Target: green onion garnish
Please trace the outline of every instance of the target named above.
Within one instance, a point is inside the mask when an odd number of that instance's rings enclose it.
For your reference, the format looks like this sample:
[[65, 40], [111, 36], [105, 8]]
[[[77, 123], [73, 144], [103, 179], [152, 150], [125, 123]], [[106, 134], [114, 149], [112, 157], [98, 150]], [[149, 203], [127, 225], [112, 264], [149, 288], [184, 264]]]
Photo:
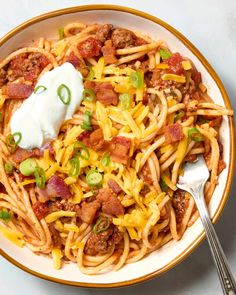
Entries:
[[5, 220], [3, 221], [7, 221], [11, 219], [11, 214], [7, 211], [1, 210], [0, 213], [0, 219]]
[[34, 175], [36, 180], [36, 186], [40, 188], [40, 189], [44, 189], [45, 188], [46, 178], [45, 173], [43, 169], [41, 167], [37, 166], [35, 169]]
[[7, 174], [11, 174], [13, 171], [14, 167], [11, 163], [7, 162], [4, 164], [4, 169]]
[[185, 114], [185, 112], [181, 110], [175, 115], [174, 119], [174, 123], [175, 122], [182, 118]]
[[95, 97], [95, 94], [93, 90], [94, 89], [86, 88], [83, 90], [83, 100], [88, 102], [92, 102], [93, 101]]
[[35, 94], [39, 94], [47, 90], [47, 88], [46, 87], [42, 85], [38, 85], [35, 89], [34, 92]]
[[20, 142], [22, 138], [22, 134], [20, 132], [16, 132], [13, 134], [9, 134], [6, 139], [6, 144], [11, 153], [13, 153], [16, 149], [17, 146]]
[[22, 174], [26, 176], [30, 176], [34, 174], [36, 170], [37, 164], [35, 160], [31, 158], [29, 158], [20, 163], [19, 169]]
[[160, 56], [162, 59], [163, 60], [170, 58], [172, 55], [172, 54], [168, 49], [160, 48], [159, 51]]
[[82, 129], [87, 130], [92, 130], [91, 121], [91, 116], [92, 116], [91, 112], [86, 110], [83, 116], [83, 124], [81, 126]]
[[161, 190], [164, 192], [166, 192], [168, 188], [167, 184], [166, 183], [163, 179], [161, 179], [160, 184]]
[[80, 167], [80, 163], [77, 157], [75, 157], [71, 159], [70, 160], [69, 162], [71, 166], [69, 173], [69, 176], [72, 177], [78, 176], [79, 174]]
[[69, 88], [64, 84], [62, 84], [58, 87], [57, 92], [57, 93], [60, 99], [63, 103], [63, 104], [68, 105], [70, 104], [71, 98], [71, 92]]
[[[75, 141], [74, 148], [74, 153], [76, 154], [80, 157], [85, 160], [89, 160], [90, 156], [89, 150], [88, 149], [82, 142], [78, 141], [76, 143]], [[83, 150], [86, 155], [82, 154], [82, 153]], [[79, 150], [80, 149], [82, 150], [80, 153]]]
[[96, 170], [89, 170], [86, 176], [86, 182], [89, 186], [96, 187], [100, 186], [102, 183], [103, 179], [103, 175], [99, 172]]
[[204, 141], [203, 140], [203, 138], [201, 134], [197, 128], [195, 127], [194, 127], [188, 130], [188, 137], [192, 140], [196, 142]]
[[143, 76], [142, 72], [138, 71], [134, 72], [132, 72], [130, 76], [130, 81], [131, 85], [135, 88], [141, 88], [143, 85]]
[[106, 217], [100, 217], [97, 221], [93, 228], [93, 232], [96, 234], [98, 234], [105, 231], [109, 228], [110, 224], [110, 222], [108, 218]]
[[95, 75], [95, 74], [91, 66], [88, 66], [89, 70], [89, 71], [88, 75], [83, 79], [86, 81], [90, 81], [94, 79]]
[[0, 114], [0, 124], [3, 120], [3, 115], [1, 111]]
[[109, 166], [110, 160], [110, 156], [107, 154], [103, 155], [103, 156], [101, 160], [102, 165], [105, 167]]
[[62, 40], [64, 37], [64, 28], [59, 28], [58, 30], [59, 40]]
[[119, 95], [119, 99], [121, 102], [123, 109], [129, 109], [130, 107], [131, 101], [131, 97], [129, 93], [124, 93]]

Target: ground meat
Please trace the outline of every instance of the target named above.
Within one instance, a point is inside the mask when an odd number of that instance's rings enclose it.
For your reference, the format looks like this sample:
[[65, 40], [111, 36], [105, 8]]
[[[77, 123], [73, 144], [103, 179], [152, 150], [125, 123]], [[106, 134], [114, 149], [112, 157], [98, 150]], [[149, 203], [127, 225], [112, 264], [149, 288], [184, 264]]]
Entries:
[[180, 190], [177, 190], [174, 195], [172, 200], [172, 204], [175, 211], [176, 217], [176, 221], [177, 223], [181, 223], [185, 213], [188, 206], [189, 201], [185, 198], [185, 192]]
[[101, 51], [102, 45], [101, 41], [98, 40], [92, 37], [89, 37], [89, 38], [79, 43], [77, 47], [81, 56], [84, 58], [89, 58], [99, 56]]
[[19, 55], [11, 61], [9, 66], [7, 70], [7, 77], [9, 81], [13, 81], [20, 77], [24, 77], [26, 79], [24, 80], [35, 82], [39, 75], [42, 70], [49, 64], [49, 60], [43, 55], [40, 53], [34, 53], [28, 54], [24, 53]]
[[80, 207], [79, 204], [74, 204], [67, 201], [65, 202], [66, 201], [56, 200], [58, 201], [53, 201], [49, 203], [49, 208], [50, 212], [61, 211], [61, 210], [66, 211], [76, 212], [78, 211]]
[[111, 188], [114, 193], [118, 194], [122, 192], [122, 190], [118, 183], [114, 180], [113, 179], [109, 179], [108, 182], [108, 186]]
[[167, 71], [168, 73], [172, 73], [175, 74], [180, 75], [184, 73], [184, 70], [182, 64], [183, 59], [181, 55], [178, 52], [173, 54], [169, 58], [165, 60], [165, 64], [166, 62], [169, 66], [169, 69]]
[[96, 33], [96, 38], [103, 43], [107, 40], [110, 39], [111, 35], [111, 32], [113, 28], [113, 25], [109, 24], [105, 24], [105, 25], [100, 26]]
[[4, 69], [0, 69], [0, 87], [1, 87], [7, 82], [7, 78], [6, 74], [7, 74], [5, 70]]
[[115, 48], [119, 49], [124, 48], [135, 46], [136, 38], [135, 34], [129, 30], [123, 29], [117, 28], [119, 29], [115, 29], [112, 33], [111, 39], [113, 44]]
[[110, 227], [106, 230], [98, 234], [92, 233], [87, 242], [85, 246], [85, 253], [89, 255], [93, 255], [94, 256], [100, 254], [106, 254], [111, 249], [112, 245], [116, 245], [120, 243], [123, 239], [123, 235], [114, 225], [110, 225]]
[[49, 230], [51, 233], [52, 240], [53, 244], [53, 247], [56, 248], [61, 249], [62, 245], [62, 240], [59, 233], [55, 228], [53, 224], [49, 224]]
[[40, 219], [44, 218], [49, 212], [49, 208], [48, 203], [44, 203], [37, 201], [32, 207], [33, 210], [37, 218]]
[[71, 63], [73, 66], [81, 72], [83, 76], [87, 76], [89, 72], [87, 65], [85, 64], [83, 60], [78, 57], [72, 52], [67, 56], [66, 57], [64, 61], [67, 62]]
[[166, 141], [167, 145], [168, 144], [179, 141], [183, 139], [184, 139], [184, 134], [182, 128], [182, 126], [178, 123], [174, 123], [176, 124], [169, 125], [164, 128], [164, 133]]

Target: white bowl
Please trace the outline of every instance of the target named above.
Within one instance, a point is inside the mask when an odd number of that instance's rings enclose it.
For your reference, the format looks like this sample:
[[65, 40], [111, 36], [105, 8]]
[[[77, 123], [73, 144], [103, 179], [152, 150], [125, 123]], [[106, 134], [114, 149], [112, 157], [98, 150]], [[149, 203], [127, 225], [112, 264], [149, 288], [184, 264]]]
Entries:
[[[0, 59], [2, 59], [11, 52], [21, 47], [29, 44], [41, 37], [55, 37], [59, 28], [71, 22], [80, 21], [88, 24], [95, 23], [111, 23], [115, 25], [139, 31], [151, 36], [155, 39], [162, 39], [166, 41], [172, 51], [177, 51], [191, 59], [202, 74], [203, 82], [207, 86], [209, 94], [216, 103], [231, 108], [228, 96], [219, 78], [206, 60], [200, 53], [186, 38], [173, 28], [157, 18], [142, 12], [123, 7], [108, 5], [91, 5], [87, 6], [82, 6], [51, 12], [32, 19], [19, 26], [0, 40]], [[7, 241], [4, 237], [0, 236], [0, 243], [1, 247], [0, 252], [5, 258], [22, 269], [39, 277], [60, 283], [86, 287], [117, 287], [129, 285], [149, 279], [168, 270], [181, 261], [197, 246], [204, 237], [203, 230], [200, 220], [197, 220], [193, 226], [187, 229], [182, 239], [178, 242], [172, 241], [167, 244], [159, 250], [150, 254], [142, 260], [135, 263], [126, 265], [119, 271], [90, 276], [82, 274], [75, 263], [67, 264], [60, 270], [55, 270], [50, 258], [36, 255], [26, 248], [21, 249]], [[224, 160], [228, 167], [222, 172], [219, 178], [219, 183], [212, 197], [209, 208], [211, 216], [214, 222], [218, 218], [227, 200], [228, 195], [233, 176], [234, 156], [234, 141], [233, 120], [224, 117], [220, 133], [220, 138], [224, 148]]]

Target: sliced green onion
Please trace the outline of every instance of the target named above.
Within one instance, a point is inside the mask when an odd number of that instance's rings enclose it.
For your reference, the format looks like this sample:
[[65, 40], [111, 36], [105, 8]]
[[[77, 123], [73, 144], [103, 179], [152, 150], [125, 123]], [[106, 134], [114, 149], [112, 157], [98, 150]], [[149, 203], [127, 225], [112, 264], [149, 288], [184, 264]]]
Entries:
[[4, 169], [7, 174], [11, 174], [13, 171], [14, 167], [11, 163], [7, 162], [4, 164]]
[[89, 70], [89, 71], [88, 75], [83, 79], [86, 81], [90, 81], [94, 79], [95, 75], [94, 71], [91, 66], [88, 66]]
[[103, 156], [101, 162], [104, 167], [105, 167], [109, 166], [110, 160], [110, 155], [106, 154], [104, 155]]
[[135, 88], [141, 88], [143, 85], [143, 76], [142, 72], [138, 71], [134, 72], [132, 72], [130, 76], [130, 81], [131, 85]]
[[47, 88], [46, 87], [42, 85], [38, 85], [35, 89], [34, 92], [35, 94], [39, 94], [47, 90]]
[[72, 177], [78, 176], [79, 175], [80, 167], [80, 163], [78, 158], [76, 157], [75, 157], [71, 159], [70, 160], [69, 162], [71, 166], [69, 173], [69, 176]]
[[174, 123], [175, 122], [182, 118], [185, 114], [185, 112], [181, 110], [175, 115], [174, 119]]
[[161, 179], [160, 184], [161, 190], [164, 192], [166, 192], [168, 188], [167, 184], [166, 183], [163, 179]]
[[196, 142], [204, 141], [203, 140], [203, 138], [201, 134], [197, 128], [195, 127], [194, 127], [188, 130], [188, 137], [192, 140]]
[[58, 30], [59, 40], [62, 40], [64, 37], [64, 28], [59, 28]]
[[22, 138], [22, 134], [20, 132], [16, 132], [12, 134], [14, 140], [16, 145], [18, 145], [20, 142]]
[[124, 93], [119, 95], [119, 99], [121, 102], [123, 109], [127, 109], [126, 110], [130, 108], [131, 101], [131, 97], [129, 93]]
[[9, 134], [6, 139], [6, 144], [10, 151], [11, 152], [13, 153], [16, 149], [17, 146], [20, 142], [22, 138], [22, 134], [20, 132], [16, 132], [13, 134]]
[[1, 210], [0, 213], [0, 219], [5, 220], [3, 221], [7, 221], [11, 219], [11, 214], [7, 211]]
[[99, 172], [96, 170], [89, 170], [86, 176], [86, 183], [90, 186], [96, 186], [96, 187], [101, 185], [103, 180], [103, 175]]
[[37, 166], [35, 170], [34, 174], [36, 181], [36, 186], [40, 188], [40, 189], [44, 189], [45, 187], [46, 179], [45, 172], [42, 168]]
[[87, 130], [92, 130], [91, 121], [91, 116], [92, 116], [91, 112], [86, 110], [83, 116], [83, 122], [81, 126], [82, 129]]
[[95, 92], [92, 90], [94, 89], [86, 88], [83, 90], [83, 100], [85, 101], [92, 102], [94, 100], [95, 96]]
[[20, 163], [19, 169], [22, 174], [26, 176], [30, 176], [34, 174], [36, 170], [37, 164], [35, 160], [31, 158], [29, 158]]
[[[89, 160], [90, 156], [89, 150], [88, 149], [82, 142], [78, 141], [76, 143], [75, 141], [74, 148], [74, 153], [77, 154], [78, 154], [78, 156], [85, 160]], [[79, 152], [79, 149], [83, 149], [81, 150], [84, 151], [86, 155], [86, 157], [84, 154], [83, 156], [81, 152]]]
[[172, 54], [168, 49], [160, 48], [159, 51], [160, 56], [162, 59], [163, 60], [170, 58], [172, 55]]
[[97, 221], [93, 228], [93, 232], [96, 234], [98, 234], [105, 231], [109, 228], [110, 224], [110, 220], [106, 217], [100, 217]]
[[3, 115], [1, 111], [0, 114], [0, 124], [3, 120]]
[[69, 88], [64, 84], [62, 84], [58, 87], [57, 92], [57, 93], [60, 99], [63, 103], [63, 104], [68, 105], [70, 104], [71, 98], [71, 92]]

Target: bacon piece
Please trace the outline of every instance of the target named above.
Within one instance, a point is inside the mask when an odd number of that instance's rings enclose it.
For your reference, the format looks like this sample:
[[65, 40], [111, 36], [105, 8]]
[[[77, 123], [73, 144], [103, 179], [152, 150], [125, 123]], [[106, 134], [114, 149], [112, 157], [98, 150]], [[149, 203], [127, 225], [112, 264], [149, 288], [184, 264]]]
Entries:
[[27, 98], [31, 95], [33, 91], [33, 87], [31, 85], [27, 85], [23, 83], [8, 83], [7, 85], [3, 87], [2, 91], [4, 95], [11, 99], [22, 99]]
[[100, 26], [96, 33], [96, 38], [103, 43], [107, 40], [110, 39], [111, 35], [111, 32], [113, 28], [113, 25], [111, 24], [105, 24], [101, 26]]
[[79, 52], [83, 58], [90, 58], [95, 56], [99, 56], [102, 46], [102, 42], [92, 37], [89, 37], [89, 38], [81, 42], [77, 45]]
[[101, 150], [103, 148], [105, 141], [104, 142], [103, 132], [101, 128], [99, 128], [97, 129], [90, 134], [90, 142], [91, 148], [95, 150], [96, 151]]
[[106, 106], [109, 105], [117, 105], [118, 103], [118, 94], [115, 92], [113, 87], [112, 84], [106, 82], [104, 83], [96, 83], [92, 81], [87, 81], [84, 83], [84, 87], [86, 88], [90, 88], [94, 90], [96, 97], [96, 99]]
[[99, 201], [97, 200], [95, 200], [91, 202], [82, 202], [81, 207], [81, 208], [77, 210], [77, 213], [80, 219], [84, 222], [90, 224], [92, 223], [95, 217], [97, 212], [101, 205]]
[[105, 147], [106, 143], [103, 136], [103, 132], [101, 128], [98, 128], [92, 132], [88, 132], [86, 131], [79, 135], [78, 140], [82, 141], [86, 146], [96, 151], [102, 150]]
[[65, 62], [69, 62], [70, 63], [84, 75], [82, 76], [87, 76], [89, 71], [88, 72], [88, 68], [87, 66], [82, 59], [81, 59], [74, 54], [74, 52], [71, 52], [67, 57], [66, 55]]
[[36, 148], [37, 149], [30, 150], [26, 150], [19, 147], [14, 153], [10, 156], [12, 161], [16, 162], [14, 163], [19, 163], [23, 161], [28, 158], [33, 157], [37, 157], [41, 155], [41, 154], [40, 150]]
[[182, 126], [178, 123], [173, 124], [168, 126], [165, 126], [164, 131], [164, 133], [166, 141], [167, 144], [179, 141], [183, 139], [184, 139], [184, 134], [182, 130]]
[[115, 55], [116, 53], [116, 51], [115, 47], [112, 46], [112, 41], [110, 40], [108, 40], [102, 48], [102, 52], [104, 57], [105, 63], [106, 64], [112, 64], [117, 62], [118, 60]]
[[95, 92], [96, 90], [96, 96], [97, 100], [101, 102], [102, 104], [106, 106], [111, 105], [117, 105], [118, 103], [118, 94], [114, 91], [113, 86], [109, 83], [102, 83], [97, 85]]
[[144, 182], [145, 183], [149, 185], [153, 185], [153, 180], [151, 176], [151, 173], [148, 163], [145, 163], [141, 171], [142, 172], [141, 176]]
[[123, 164], [127, 164], [129, 157], [129, 155], [128, 155], [131, 144], [131, 139], [119, 136], [118, 136], [112, 138], [110, 147], [111, 155], [111, 159], [116, 162], [122, 163]]
[[44, 218], [49, 212], [49, 208], [48, 203], [38, 201], [34, 204], [33, 204], [32, 208], [37, 218], [40, 219]]
[[47, 188], [46, 186], [47, 191], [51, 198], [52, 197], [60, 197], [64, 199], [67, 199], [71, 197], [71, 193], [70, 192], [69, 187], [64, 181], [62, 178], [55, 174], [55, 175], [50, 178], [47, 184]]
[[114, 193], [118, 194], [122, 192], [122, 190], [118, 183], [114, 180], [113, 179], [109, 179], [108, 182], [108, 186], [111, 188]]
[[113, 194], [109, 188], [103, 188], [105, 189], [100, 189], [98, 194], [96, 197], [96, 198], [101, 204], [102, 208], [102, 212], [106, 214], [113, 215], [123, 215], [124, 213], [124, 208], [121, 203], [119, 199]]
[[0, 71], [0, 87], [2, 87], [7, 81], [7, 75], [5, 74], [7, 74], [5, 70], [1, 68]]

